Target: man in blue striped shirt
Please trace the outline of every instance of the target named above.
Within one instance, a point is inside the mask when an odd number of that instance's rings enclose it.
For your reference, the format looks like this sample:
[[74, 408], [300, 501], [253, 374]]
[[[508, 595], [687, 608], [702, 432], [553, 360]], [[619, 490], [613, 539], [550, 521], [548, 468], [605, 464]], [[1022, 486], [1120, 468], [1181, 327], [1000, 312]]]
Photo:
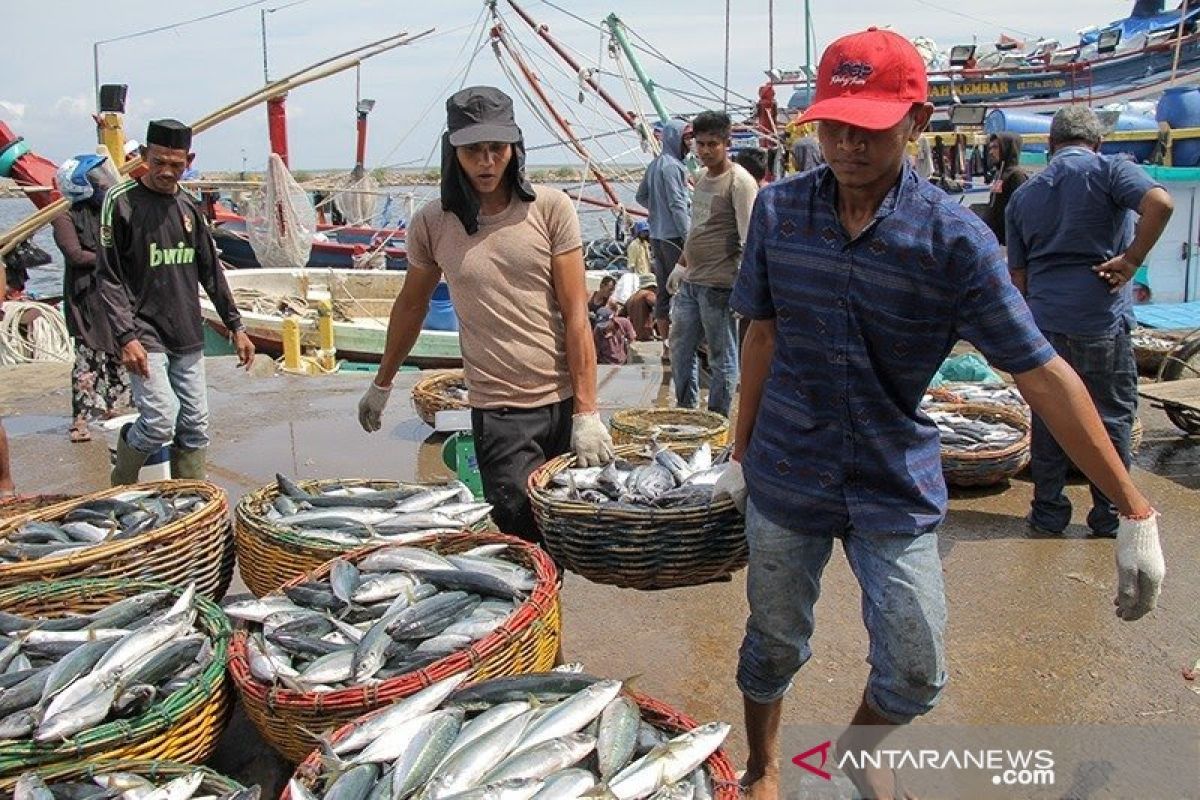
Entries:
[[[870, 641], [870, 675], [853, 726], [901, 725], [932, 709], [947, 679], [943, 643], [946, 606], [935, 531], [947, 511], [937, 429], [917, 406], [938, 366], [961, 336], [974, 344], [996, 366], [1013, 374], [1022, 393], [1085, 473], [1115, 501], [1122, 514], [1117, 614], [1133, 620], [1153, 609], [1164, 570], [1153, 509], [1133, 484], [1078, 377], [1045, 340], [1010, 280], [999, 245], [981, 221], [913, 172], [904, 155], [931, 118], [924, 63], [910, 43], [898, 34], [873, 29], [838, 40], [822, 55], [815, 102], [800, 121], [820, 121], [818, 135], [827, 165], [762, 189], [755, 206], [731, 306], [752, 321], [744, 345], [734, 464], [718, 487], [745, 504], [750, 614], [739, 660], [738, 683], [744, 695], [749, 755], [745, 780], [748, 798], [778, 798], [777, 738], [784, 694], [810, 654], [809, 643], [822, 572], [838, 538], [863, 592], [863, 615]], [[849, 775], [866, 797], [891, 797], [897, 790], [890, 772], [870, 770]], [[878, 726], [879, 734], [843, 736], [839, 749], [873, 749], [887, 732]]]

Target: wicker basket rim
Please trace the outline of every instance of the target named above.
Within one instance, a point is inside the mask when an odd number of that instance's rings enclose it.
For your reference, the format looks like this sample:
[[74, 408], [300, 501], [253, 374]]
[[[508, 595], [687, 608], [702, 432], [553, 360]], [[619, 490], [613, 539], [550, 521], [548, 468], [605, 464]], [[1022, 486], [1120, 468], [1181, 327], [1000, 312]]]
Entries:
[[636, 432], [639, 425], [647, 424], [654, 425], [656, 419], [670, 419], [693, 420], [697, 426], [708, 426], [708, 430], [696, 436], [707, 435], [729, 428], [729, 419], [715, 412], [699, 409], [646, 407], [644, 408], [626, 408], [615, 411], [610, 418], [610, 425], [628, 432]]
[[[529, 595], [516, 609], [508, 622], [472, 643], [470, 647], [455, 651], [419, 669], [389, 678], [374, 685], [372, 693], [381, 696], [417, 677], [422, 685], [433, 683], [424, 676], [436, 669], [450, 669], [450, 674], [456, 674], [490, 655], [542, 616], [557, 594], [557, 573], [548, 556], [537, 546], [516, 537], [494, 532], [465, 532], [448, 536], [433, 536], [404, 544], [408, 547], [453, 546], [469, 544], [504, 543], [523, 552], [537, 576], [537, 583]], [[342, 702], [360, 700], [364, 691], [361, 684], [328, 692], [305, 692], [267, 687], [249, 674], [245, 651], [246, 629], [240, 626], [234, 634], [230, 657], [229, 671], [240, 690], [250, 692], [274, 706], [335, 706]], [[279, 590], [328, 574], [332, 566], [332, 560], [308, 572], [297, 576], [285, 583]], [[344, 553], [340, 557], [355, 563], [375, 551], [395, 546], [383, 543]]]
[[465, 381], [463, 370], [449, 370], [425, 377], [415, 383], [412, 389], [412, 395], [427, 395], [439, 399], [449, 399], [442, 392], [442, 388], [447, 384], [455, 382], [461, 382]]
[[203, 787], [224, 792], [230, 792], [245, 788], [238, 782], [205, 766], [169, 760], [133, 759], [97, 759], [91, 760], [61, 762], [37, 768], [37, 773], [49, 784], [116, 772], [129, 772], [153, 779], [160, 775], [164, 777], [176, 777], [198, 771], [204, 773]]
[[1032, 424], [1022, 411], [1015, 407], [1001, 404], [971, 403], [932, 403], [926, 408], [935, 408], [940, 411], [950, 411], [966, 416], [993, 416], [1021, 431], [1023, 435], [1015, 442], [1002, 449], [979, 451], [962, 451], [941, 447], [942, 459], [950, 458], [962, 463], [996, 461], [1009, 458], [1028, 448], [1030, 439]]

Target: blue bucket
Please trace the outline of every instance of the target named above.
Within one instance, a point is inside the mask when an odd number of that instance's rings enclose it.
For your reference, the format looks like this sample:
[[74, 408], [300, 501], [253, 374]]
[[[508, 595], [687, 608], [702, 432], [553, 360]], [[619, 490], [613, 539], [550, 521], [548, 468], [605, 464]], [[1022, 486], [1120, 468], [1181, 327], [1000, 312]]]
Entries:
[[423, 324], [423, 329], [427, 330], [459, 332], [459, 324], [450, 295], [448, 285], [444, 283], [439, 283], [435, 290], [430, 302], [429, 309]]
[[[1195, 87], [1172, 87], [1165, 91], [1156, 108], [1156, 121], [1165, 122], [1172, 128], [1200, 127], [1200, 90]], [[1200, 139], [1187, 139], [1172, 144], [1172, 165], [1178, 167], [1194, 167], [1200, 165]]]

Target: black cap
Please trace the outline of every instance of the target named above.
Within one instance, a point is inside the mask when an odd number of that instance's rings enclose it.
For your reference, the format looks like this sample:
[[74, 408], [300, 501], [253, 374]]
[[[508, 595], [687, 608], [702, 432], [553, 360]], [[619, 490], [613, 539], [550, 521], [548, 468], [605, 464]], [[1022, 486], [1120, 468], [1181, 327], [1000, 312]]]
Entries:
[[183, 123], [173, 119], [152, 120], [148, 126], [146, 138], [146, 145], [158, 145], [172, 149], [188, 151], [191, 145], [192, 133], [191, 128]]
[[463, 89], [452, 96], [446, 102], [449, 143], [455, 147], [484, 142], [496, 142], [515, 143], [521, 140], [522, 134], [515, 122], [511, 98], [498, 88], [481, 86]]

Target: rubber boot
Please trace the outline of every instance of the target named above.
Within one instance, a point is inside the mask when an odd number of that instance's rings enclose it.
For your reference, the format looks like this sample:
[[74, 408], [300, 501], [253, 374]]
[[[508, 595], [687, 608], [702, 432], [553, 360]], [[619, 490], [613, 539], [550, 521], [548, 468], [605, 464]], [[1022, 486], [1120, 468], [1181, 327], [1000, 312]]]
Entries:
[[110, 482], [112, 486], [125, 485], [137, 483], [140, 470], [150, 456], [139, 451], [127, 443], [124, 435], [119, 435], [118, 440], [114, 466], [110, 475]]
[[176, 479], [204, 480], [206, 476], [206, 458], [207, 448], [185, 449], [172, 445], [170, 453], [170, 460], [171, 478]]

